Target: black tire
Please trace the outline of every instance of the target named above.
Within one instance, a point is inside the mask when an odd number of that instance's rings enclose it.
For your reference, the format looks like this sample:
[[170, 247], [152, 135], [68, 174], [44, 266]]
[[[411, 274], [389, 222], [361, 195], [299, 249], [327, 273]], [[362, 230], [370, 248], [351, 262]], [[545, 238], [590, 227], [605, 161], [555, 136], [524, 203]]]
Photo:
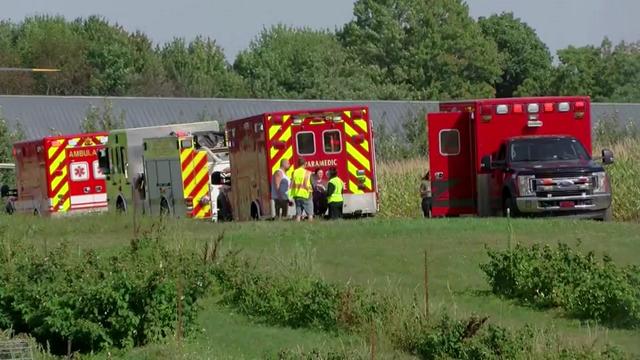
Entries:
[[40, 217], [40, 211], [38, 209], [34, 209], [33, 211], [33, 215], [37, 217]]
[[171, 213], [170, 207], [168, 202], [166, 198], [162, 198], [160, 204], [160, 216], [164, 217], [165, 216], [169, 216]]
[[126, 207], [124, 201], [121, 197], [118, 197], [116, 204], [116, 212], [120, 214], [122, 214], [126, 213]]
[[602, 218], [600, 219], [604, 222], [611, 222], [614, 220], [613, 213], [613, 205], [610, 205], [610, 206], [605, 212]]
[[10, 201], [6, 203], [5, 210], [7, 214], [11, 215], [15, 213], [15, 208], [12, 202]]
[[257, 205], [254, 203], [252, 203], [250, 213], [251, 219], [256, 221], [259, 220], [259, 211]]
[[504, 199], [503, 200], [503, 216], [505, 217], [509, 216], [513, 218], [519, 216], [517, 208], [513, 199], [510, 195], [505, 195]]

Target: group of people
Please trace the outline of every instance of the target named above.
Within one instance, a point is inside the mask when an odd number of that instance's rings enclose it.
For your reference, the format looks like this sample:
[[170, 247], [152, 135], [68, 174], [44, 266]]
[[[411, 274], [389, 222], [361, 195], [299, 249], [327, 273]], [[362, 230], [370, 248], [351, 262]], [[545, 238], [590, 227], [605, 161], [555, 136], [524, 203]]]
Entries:
[[311, 172], [306, 166], [306, 162], [303, 158], [299, 158], [296, 163], [296, 167], [290, 179], [287, 174], [291, 165], [288, 159], [283, 159], [280, 164], [280, 168], [273, 174], [272, 185], [272, 198], [275, 204], [276, 218], [287, 218], [289, 206], [295, 205], [296, 213], [296, 221], [300, 221], [305, 214], [308, 220], [313, 220], [314, 216], [323, 216], [328, 212], [329, 219], [337, 219], [342, 218], [344, 182], [338, 177], [337, 169], [333, 166], [328, 172], [328, 181], [324, 177], [324, 172], [321, 168]]

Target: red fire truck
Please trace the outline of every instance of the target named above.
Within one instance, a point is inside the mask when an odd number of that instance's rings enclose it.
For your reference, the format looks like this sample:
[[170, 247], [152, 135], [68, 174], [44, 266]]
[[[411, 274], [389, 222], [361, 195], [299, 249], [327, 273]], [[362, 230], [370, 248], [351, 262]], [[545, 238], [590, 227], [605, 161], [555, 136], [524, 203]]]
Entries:
[[[427, 115], [428, 126], [430, 174], [432, 188], [431, 211], [433, 216], [457, 216], [471, 214], [487, 216], [509, 213], [513, 215], [569, 215], [607, 220], [611, 217], [611, 190], [609, 180], [603, 166], [592, 159], [590, 98], [586, 97], [540, 97], [534, 98], [492, 99], [440, 103], [440, 112]], [[613, 154], [608, 150], [602, 150], [602, 164], [613, 163]]]
[[105, 146], [107, 139], [107, 132], [46, 137], [36, 140], [15, 143], [13, 147], [13, 154], [15, 159], [17, 196], [12, 202], [10, 212], [27, 213], [45, 216], [51, 216], [71, 213], [107, 210], [106, 186], [105, 177], [99, 168], [97, 151]]
[[[377, 213], [378, 207], [374, 143], [368, 107], [359, 106], [342, 108], [266, 113], [244, 119], [232, 121], [226, 124], [226, 135], [229, 147], [231, 174], [231, 202], [235, 220], [242, 220], [272, 218], [275, 212], [270, 190], [272, 177], [279, 167], [282, 159], [289, 159], [293, 166], [299, 157], [305, 158], [309, 170], [323, 169], [325, 174], [329, 168], [336, 167], [339, 176], [345, 184], [343, 213], [347, 215], [365, 215]], [[292, 165], [288, 176], [294, 171]]]

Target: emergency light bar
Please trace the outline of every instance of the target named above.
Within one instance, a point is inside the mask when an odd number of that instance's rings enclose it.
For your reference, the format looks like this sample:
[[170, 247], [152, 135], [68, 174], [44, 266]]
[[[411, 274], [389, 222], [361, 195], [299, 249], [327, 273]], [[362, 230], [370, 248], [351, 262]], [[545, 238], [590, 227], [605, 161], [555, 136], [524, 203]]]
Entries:
[[534, 114], [539, 112], [539, 104], [533, 103], [532, 104], [528, 104], [527, 108], [527, 112], [531, 114]]

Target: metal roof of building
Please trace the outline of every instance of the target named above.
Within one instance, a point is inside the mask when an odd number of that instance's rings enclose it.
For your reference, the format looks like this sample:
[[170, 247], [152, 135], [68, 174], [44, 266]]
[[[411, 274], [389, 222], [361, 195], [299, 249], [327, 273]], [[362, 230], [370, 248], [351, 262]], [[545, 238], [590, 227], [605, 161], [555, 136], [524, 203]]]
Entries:
[[[222, 122], [267, 112], [287, 110], [309, 109], [355, 105], [368, 105], [374, 122], [384, 122], [392, 129], [401, 130], [401, 124], [408, 118], [423, 117], [426, 113], [437, 109], [437, 102], [410, 101], [333, 101], [311, 100], [272, 100], [238, 99], [184, 98], [82, 97], [36, 96], [0, 96], [0, 114], [13, 126], [19, 123], [28, 138], [36, 138], [48, 135], [54, 132], [69, 133], [78, 132], [92, 106], [102, 110], [109, 102], [112, 107], [112, 113], [116, 118], [124, 113], [125, 127], [141, 127], [207, 120], [218, 120]], [[593, 104], [592, 109], [594, 120], [609, 115], [617, 114], [617, 120], [625, 122], [640, 122], [640, 104]]]

